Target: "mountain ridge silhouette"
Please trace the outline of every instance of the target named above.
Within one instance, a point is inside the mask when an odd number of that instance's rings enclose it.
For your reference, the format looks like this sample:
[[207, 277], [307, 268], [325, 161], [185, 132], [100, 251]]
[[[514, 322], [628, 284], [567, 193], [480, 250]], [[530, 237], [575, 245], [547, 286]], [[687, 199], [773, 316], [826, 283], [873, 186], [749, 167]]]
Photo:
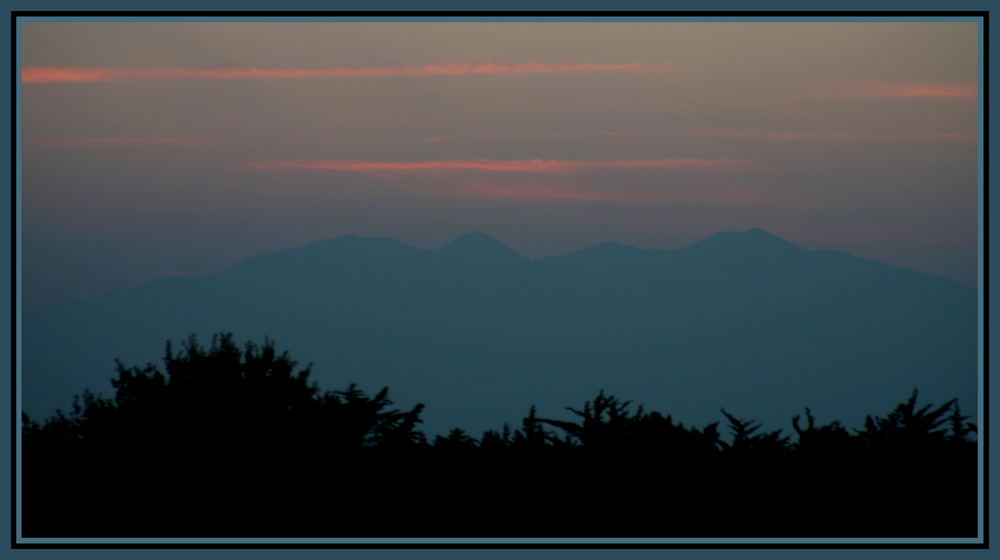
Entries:
[[24, 317], [24, 409], [36, 417], [67, 406], [86, 387], [106, 394], [115, 358], [140, 365], [162, 355], [163, 342], [224, 331], [249, 339], [272, 338], [299, 359], [313, 361], [317, 378], [326, 387], [355, 383], [372, 392], [387, 384], [405, 407], [422, 401], [428, 405], [427, 428], [433, 435], [457, 426], [473, 430], [492, 429], [523, 416], [531, 404], [550, 417], [604, 388], [695, 424], [718, 419], [718, 405], [781, 429], [803, 404], [851, 425], [896, 403], [915, 387], [934, 401], [960, 397], [964, 411], [975, 407], [977, 292], [959, 283], [834, 252], [806, 250], [760, 229], [717, 234], [676, 251], [640, 249], [611, 241], [560, 256], [529, 260], [484, 233], [466, 233], [437, 251], [422, 250], [391, 239], [345, 236], [251, 257], [218, 274], [171, 278], [46, 310]]
[[[827, 255], [836, 258], [873, 263], [886, 268], [935, 279], [958, 286], [962, 286], [973, 292], [977, 291], [959, 282], [910, 269], [890, 265], [856, 256], [844, 251], [832, 250], [811, 250], [802, 248], [780, 237], [754, 226], [745, 231], [719, 232], [683, 248], [674, 250], [656, 249], [644, 249], [614, 241], [607, 241], [560, 255], [547, 256], [537, 259], [528, 259], [498, 240], [484, 233], [476, 231], [461, 234], [437, 251], [421, 249], [387, 237], [365, 237], [349, 234], [328, 239], [312, 241], [300, 247], [280, 250], [255, 255], [242, 260], [221, 273], [199, 276], [192, 275], [160, 277], [152, 283], [173, 283], [220, 274], [245, 267], [250, 263], [265, 262], [269, 259], [294, 254], [305, 255], [307, 251], [322, 251], [327, 252], [350, 247], [355, 250], [363, 248], [378, 248], [384, 251], [394, 249], [412, 254], [434, 254], [465, 257], [477, 254], [502, 254], [511, 260], [526, 261], [532, 263], [545, 262], [596, 254], [612, 255], [624, 253], [651, 255], [678, 255], [694, 253], [707, 250], [729, 252], [743, 251], [742, 257], [756, 256], [746, 251], [762, 252], [783, 251], [787, 254], [802, 254]], [[133, 290], [138, 288], [123, 288], [109, 293]], [[89, 300], [102, 298], [105, 294]]]

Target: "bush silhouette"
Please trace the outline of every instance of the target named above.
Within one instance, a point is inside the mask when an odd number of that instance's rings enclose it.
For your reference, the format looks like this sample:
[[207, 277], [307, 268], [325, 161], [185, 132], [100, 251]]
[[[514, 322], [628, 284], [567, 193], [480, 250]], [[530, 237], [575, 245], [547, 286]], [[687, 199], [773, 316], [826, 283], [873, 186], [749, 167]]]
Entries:
[[[218, 334], [206, 350], [192, 335], [176, 354], [168, 342], [162, 370], [150, 364], [140, 368], [117, 363], [113, 400], [84, 391], [66, 415], [61, 410], [41, 424], [22, 415], [23, 534], [34, 536], [424, 536], [450, 531], [450, 536], [480, 536], [484, 526], [492, 527], [496, 536], [516, 531], [527, 536], [928, 536], [975, 536], [977, 517], [976, 428], [952, 400], [940, 406], [917, 405], [917, 391], [883, 417], [867, 416], [863, 429], [850, 432], [837, 421], [818, 427], [810, 409], [791, 420], [797, 440], [722, 410], [731, 435], [724, 439], [715, 422], [697, 430], [656, 412], [630, 411], [631, 403], [602, 392], [579, 408], [568, 407], [576, 422], [539, 418], [533, 406], [518, 429], [488, 430], [477, 440], [458, 427], [429, 441], [419, 429], [422, 404], [407, 411], [393, 408], [386, 387], [371, 397], [352, 384], [346, 390], [322, 392], [310, 379], [310, 366], [299, 370], [287, 352], [278, 354], [272, 341], [238, 347], [230, 334]], [[527, 526], [494, 504], [505, 502], [535, 509], [560, 504], [561, 513], [544, 524]], [[100, 489], [108, 499], [90, 503], [84, 515], [61, 514], [87, 489]], [[720, 517], [719, 512], [754, 504], [752, 519]], [[187, 515], [177, 517], [163, 504], [183, 502]], [[849, 515], [836, 505], [847, 500], [854, 505]], [[613, 511], [658, 511], [625, 517]], [[434, 508], [435, 517], [418, 514], [421, 508]]]

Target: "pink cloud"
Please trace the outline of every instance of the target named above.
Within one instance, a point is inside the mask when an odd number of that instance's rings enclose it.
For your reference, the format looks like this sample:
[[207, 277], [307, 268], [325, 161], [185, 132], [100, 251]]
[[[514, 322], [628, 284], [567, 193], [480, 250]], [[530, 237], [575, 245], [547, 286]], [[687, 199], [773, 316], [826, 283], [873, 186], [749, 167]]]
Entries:
[[219, 139], [180, 138], [172, 137], [89, 137], [55, 136], [53, 137], [26, 137], [22, 140], [26, 145], [44, 148], [87, 148], [120, 147], [165, 146], [179, 146], [202, 147], [220, 144]]
[[651, 168], [689, 170], [716, 172], [753, 172], [761, 170], [751, 161], [743, 159], [690, 159], [588, 161], [544, 160], [454, 160], [401, 162], [345, 160], [281, 160], [249, 162], [248, 166], [255, 169], [266, 170], [298, 169], [366, 173], [379, 175], [413, 173], [439, 173], [453, 171], [473, 171], [565, 174], [588, 169], [646, 169]]
[[975, 100], [978, 96], [978, 85], [974, 83], [914, 83], [892, 82], [853, 82], [839, 85], [835, 90], [827, 92], [808, 94], [807, 97], [818, 99], [853, 98], [927, 98]]
[[86, 68], [29, 66], [22, 69], [22, 83], [79, 83], [145, 80], [183, 80], [187, 79], [218, 80], [384, 77], [391, 76], [448, 76], [486, 74], [600, 73], [647, 72], [665, 72], [673, 69], [669, 63], [653, 64], [639, 63], [606, 64], [584, 63], [498, 63], [488, 62], [414, 66], [311, 68], [208, 68], [152, 67]]

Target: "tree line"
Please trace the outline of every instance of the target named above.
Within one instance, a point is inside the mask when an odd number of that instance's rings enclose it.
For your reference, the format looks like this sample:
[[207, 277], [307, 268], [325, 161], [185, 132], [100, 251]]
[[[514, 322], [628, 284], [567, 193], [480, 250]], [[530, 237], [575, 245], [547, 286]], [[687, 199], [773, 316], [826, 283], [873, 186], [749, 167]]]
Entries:
[[[954, 400], [939, 405], [919, 404], [917, 391], [884, 416], [868, 416], [862, 428], [850, 430], [838, 421], [818, 426], [810, 410], [792, 420], [794, 435], [764, 430], [760, 424], [721, 409], [724, 420], [697, 429], [602, 392], [572, 412], [575, 422], [538, 417], [534, 406], [516, 429], [508, 425], [475, 437], [459, 428], [430, 439], [419, 429], [423, 404], [404, 411], [394, 407], [386, 388], [371, 396], [352, 385], [341, 391], [322, 391], [286, 352], [278, 354], [273, 343], [236, 345], [231, 334], [218, 334], [206, 349], [192, 335], [176, 353], [168, 342], [164, 358], [165, 372], [153, 365], [128, 367], [117, 361], [113, 400], [83, 392], [68, 414], [61, 411], [40, 423], [23, 414], [21, 432], [24, 535], [46, 536], [162, 536], [397, 536], [401, 537], [440, 536], [652, 536], [813, 537], [975, 536], [977, 513], [977, 428]], [[510, 506], [549, 512], [535, 522], [505, 513]], [[91, 515], [62, 515], [85, 495]], [[420, 505], [438, 513], [434, 523], [416, 513]], [[400, 517], [387, 516], [392, 504], [409, 504]], [[656, 513], [621, 517], [636, 507]]]

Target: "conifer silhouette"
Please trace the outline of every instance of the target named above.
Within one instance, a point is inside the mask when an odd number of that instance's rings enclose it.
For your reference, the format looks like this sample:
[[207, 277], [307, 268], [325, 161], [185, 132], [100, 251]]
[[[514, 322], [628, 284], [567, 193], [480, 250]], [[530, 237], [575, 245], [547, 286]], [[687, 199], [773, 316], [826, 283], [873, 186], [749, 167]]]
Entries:
[[732, 445], [721, 441], [721, 444], [726, 451], [738, 453], [745, 453], [749, 452], [766, 453], [788, 450], [789, 446], [790, 436], [780, 437], [781, 430], [770, 432], [763, 434], [751, 435], [761, 428], [762, 424], [754, 425], [755, 420], [741, 420], [725, 410], [721, 409], [722, 414], [727, 418], [733, 439]]
[[[438, 534], [443, 525], [466, 537], [489, 525], [502, 534], [525, 531], [525, 525], [492, 505], [507, 501], [538, 509], [559, 503], [563, 513], [530, 530], [532, 536], [678, 536], [975, 536], [977, 518], [976, 427], [953, 400], [939, 406], [917, 404], [917, 390], [884, 417], [867, 416], [864, 428], [849, 432], [838, 420], [820, 427], [810, 409], [791, 419], [796, 441], [722, 409], [732, 440], [722, 439], [718, 421], [696, 430], [659, 413], [600, 392], [580, 408], [567, 407], [577, 421], [539, 418], [533, 405], [518, 429], [487, 430], [478, 441], [459, 427], [430, 441], [417, 428], [424, 405], [405, 410], [394, 409], [387, 387], [370, 397], [353, 383], [344, 390], [322, 392], [286, 353], [277, 353], [272, 341], [238, 347], [230, 334], [221, 333], [204, 349], [192, 335], [176, 354], [168, 342], [162, 370], [150, 364], [140, 368], [116, 363], [113, 400], [85, 391], [66, 414], [61, 411], [41, 423], [22, 413], [24, 534], [34, 536], [165, 536], [389, 536]], [[100, 488], [109, 498], [89, 505], [86, 516], [62, 515], [87, 488]], [[697, 520], [713, 517], [717, 508], [744, 507], [751, 502], [758, 511], [752, 519], [737, 518], [706, 524]], [[411, 504], [410, 508], [435, 506], [436, 516], [391, 515], [390, 503]], [[638, 516], [592, 515], [596, 512], [649, 510], [651, 502], [659, 513]], [[181, 500], [190, 512], [180, 518], [161, 505]], [[851, 517], [833, 505], [848, 501], [856, 506]], [[796, 513], [809, 507], [813, 518]], [[879, 514], [892, 507], [893, 517]]]

